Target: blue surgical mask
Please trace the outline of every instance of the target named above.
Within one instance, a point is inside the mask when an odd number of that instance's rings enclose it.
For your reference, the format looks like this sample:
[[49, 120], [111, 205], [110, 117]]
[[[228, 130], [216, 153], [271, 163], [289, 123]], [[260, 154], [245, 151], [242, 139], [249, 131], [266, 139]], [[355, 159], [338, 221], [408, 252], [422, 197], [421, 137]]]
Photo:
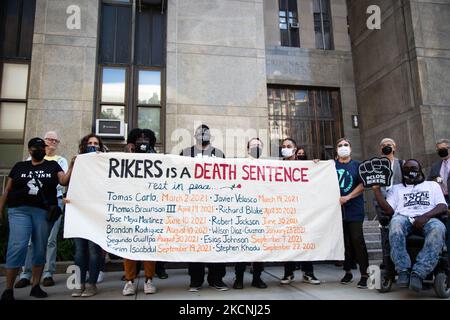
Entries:
[[99, 148], [96, 146], [87, 146], [86, 151], [87, 153], [96, 152], [97, 152]]

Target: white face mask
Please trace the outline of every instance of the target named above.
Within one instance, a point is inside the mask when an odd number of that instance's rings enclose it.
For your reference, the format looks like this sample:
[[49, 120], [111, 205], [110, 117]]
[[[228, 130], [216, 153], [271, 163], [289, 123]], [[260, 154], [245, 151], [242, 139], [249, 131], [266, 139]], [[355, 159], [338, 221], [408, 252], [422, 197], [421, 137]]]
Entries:
[[343, 147], [338, 148], [337, 152], [339, 157], [349, 157], [351, 153], [351, 151], [350, 147], [343, 146]]
[[282, 148], [281, 153], [282, 157], [285, 158], [289, 158], [293, 156], [294, 154], [295, 149], [293, 148]]

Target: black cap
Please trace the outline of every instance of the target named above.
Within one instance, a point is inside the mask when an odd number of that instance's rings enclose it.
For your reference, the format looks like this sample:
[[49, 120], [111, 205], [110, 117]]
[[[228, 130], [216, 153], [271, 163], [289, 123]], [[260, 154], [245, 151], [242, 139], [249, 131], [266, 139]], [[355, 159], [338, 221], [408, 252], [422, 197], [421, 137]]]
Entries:
[[41, 147], [45, 148], [46, 146], [46, 144], [44, 140], [38, 137], [36, 137], [29, 140], [28, 144], [28, 148], [35, 147]]

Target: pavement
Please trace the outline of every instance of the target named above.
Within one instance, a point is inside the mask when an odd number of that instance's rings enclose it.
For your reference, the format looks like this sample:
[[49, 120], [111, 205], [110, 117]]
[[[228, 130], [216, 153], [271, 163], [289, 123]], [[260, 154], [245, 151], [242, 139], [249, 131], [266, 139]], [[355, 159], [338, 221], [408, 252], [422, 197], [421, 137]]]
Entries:
[[[157, 293], [148, 295], [144, 294], [143, 289], [144, 279], [141, 275], [136, 281], [138, 288], [136, 295], [132, 296], [123, 296], [121, 292], [125, 282], [121, 281], [122, 271], [106, 272], [104, 281], [98, 285], [98, 295], [88, 298], [71, 298], [71, 292], [65, 284], [70, 274], [57, 274], [53, 277], [56, 283], [54, 287], [41, 287], [50, 294], [46, 300], [200, 300], [330, 300], [413, 300], [417, 299], [424, 300], [438, 299], [432, 288], [418, 293], [413, 292], [408, 289], [399, 288], [393, 285], [391, 293], [380, 293], [376, 290], [364, 289], [359, 289], [356, 285], [359, 280], [359, 274], [358, 270], [353, 270], [354, 280], [351, 284], [343, 285], [339, 282], [344, 274], [343, 269], [332, 264], [315, 264], [315, 276], [323, 282], [319, 286], [301, 282], [302, 276], [301, 271], [295, 271], [295, 281], [288, 285], [281, 285], [280, 281], [283, 274], [283, 266], [272, 266], [266, 267], [262, 275], [263, 280], [268, 284], [268, 289], [259, 289], [251, 286], [252, 275], [247, 270], [244, 277], [244, 290], [231, 289], [234, 279], [234, 267], [228, 267], [224, 282], [229, 285], [230, 290], [220, 292], [207, 286], [206, 281], [199, 292], [188, 292], [189, 278], [186, 269], [166, 269], [169, 277], [165, 279], [154, 278], [154, 283], [157, 288]], [[38, 300], [28, 295], [32, 287], [28, 287], [14, 290], [15, 298], [19, 300]], [[0, 290], [4, 289], [6, 280], [3, 275], [0, 279]]]

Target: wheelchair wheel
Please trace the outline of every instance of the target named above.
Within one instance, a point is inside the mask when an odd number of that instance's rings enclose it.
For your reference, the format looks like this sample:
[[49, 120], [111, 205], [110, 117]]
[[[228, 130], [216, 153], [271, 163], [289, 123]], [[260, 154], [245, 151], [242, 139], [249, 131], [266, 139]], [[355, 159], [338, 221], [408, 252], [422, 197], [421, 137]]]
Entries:
[[391, 291], [391, 288], [393, 283], [393, 279], [391, 275], [387, 272], [384, 269], [382, 272], [381, 270], [380, 281], [380, 289], [377, 290], [381, 293], [385, 293]]
[[442, 272], [436, 274], [434, 282], [434, 288], [436, 295], [440, 298], [446, 298], [450, 297], [450, 286], [449, 288], [450, 283], [449, 282], [446, 274]]

